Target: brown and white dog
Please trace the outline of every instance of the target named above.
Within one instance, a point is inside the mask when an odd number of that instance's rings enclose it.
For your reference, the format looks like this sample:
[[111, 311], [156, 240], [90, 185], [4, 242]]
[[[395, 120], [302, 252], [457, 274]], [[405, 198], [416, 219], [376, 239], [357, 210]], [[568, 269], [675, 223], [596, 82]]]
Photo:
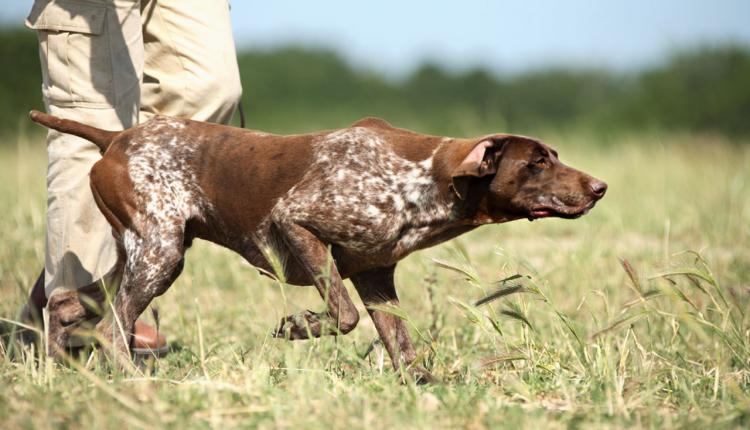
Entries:
[[[108, 132], [32, 110], [31, 119], [52, 129], [86, 138], [98, 146], [104, 155], [89, 172], [95, 202], [111, 225], [119, 248], [123, 277], [115, 302], [115, 313], [124, 328], [125, 339], [114, 329], [121, 351], [126, 353], [135, 321], [154, 298], [166, 292], [183, 268], [184, 254], [194, 238], [201, 238], [234, 250], [255, 266], [272, 273], [271, 253], [283, 261], [284, 279], [291, 284], [316, 286], [328, 309], [319, 313], [307, 311], [282, 318], [276, 336], [297, 339], [347, 333], [356, 326], [360, 317], [341, 280], [350, 278], [370, 314], [395, 367], [410, 366], [417, 357], [404, 322], [375, 305], [399, 305], [393, 279], [396, 263], [413, 251], [432, 246], [486, 224], [554, 216], [574, 219], [586, 213], [605, 193], [607, 184], [561, 163], [553, 149], [534, 139], [515, 135], [495, 134], [472, 139], [457, 139], [425, 135], [394, 127], [380, 119], [368, 118], [340, 130], [285, 136], [162, 116], [122, 132]], [[102, 320], [97, 329], [111, 335], [111, 319]], [[67, 333], [50, 333], [50, 341], [63, 342]], [[429, 375], [416, 365], [411, 370], [425, 378]]]

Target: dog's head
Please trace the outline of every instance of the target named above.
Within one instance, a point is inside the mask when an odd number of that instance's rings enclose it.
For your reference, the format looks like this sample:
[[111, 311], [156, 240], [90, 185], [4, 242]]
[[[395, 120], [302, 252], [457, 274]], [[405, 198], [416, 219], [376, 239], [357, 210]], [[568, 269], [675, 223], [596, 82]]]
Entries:
[[557, 152], [545, 144], [527, 137], [511, 135], [497, 135], [481, 139], [470, 146], [468, 152], [452, 173], [452, 188], [460, 200], [475, 199], [484, 213], [496, 220], [525, 218], [532, 219], [548, 217], [576, 218], [585, 214], [603, 197], [607, 189], [606, 183], [560, 162]]

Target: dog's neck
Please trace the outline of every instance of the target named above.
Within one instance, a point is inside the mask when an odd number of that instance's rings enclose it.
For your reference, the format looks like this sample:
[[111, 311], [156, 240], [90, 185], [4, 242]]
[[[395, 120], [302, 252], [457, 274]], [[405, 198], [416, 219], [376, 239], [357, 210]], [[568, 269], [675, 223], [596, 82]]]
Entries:
[[[439, 244], [482, 225], [512, 221], [519, 218], [505, 215], [490, 215], [487, 205], [487, 195], [492, 177], [477, 178], [475, 186], [471, 187], [465, 198], [459, 198], [451, 187], [452, 179], [450, 174], [463, 157], [470, 141], [457, 141], [453, 139], [435, 145], [431, 156], [419, 163], [419, 173], [413, 173], [408, 186], [403, 189], [401, 194], [406, 202], [420, 202], [403, 208], [408, 214], [408, 222], [399, 241], [399, 247], [404, 251], [409, 252]], [[421, 184], [418, 188], [414, 183]]]

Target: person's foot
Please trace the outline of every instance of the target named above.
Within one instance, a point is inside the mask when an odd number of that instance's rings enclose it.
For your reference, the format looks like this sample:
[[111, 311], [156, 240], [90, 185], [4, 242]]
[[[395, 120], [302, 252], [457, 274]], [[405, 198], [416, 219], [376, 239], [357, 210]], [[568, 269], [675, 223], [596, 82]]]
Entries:
[[166, 337], [163, 333], [159, 332], [157, 328], [139, 320], [134, 324], [134, 334], [133, 345], [131, 349], [133, 354], [141, 356], [155, 356], [160, 357], [166, 354], [169, 350]]

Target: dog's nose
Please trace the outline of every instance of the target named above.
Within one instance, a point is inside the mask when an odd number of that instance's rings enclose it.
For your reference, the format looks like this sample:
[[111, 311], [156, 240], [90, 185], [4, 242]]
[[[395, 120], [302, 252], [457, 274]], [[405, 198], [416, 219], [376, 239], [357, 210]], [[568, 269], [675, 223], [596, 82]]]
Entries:
[[607, 188], [607, 184], [605, 182], [597, 180], [592, 180], [589, 185], [590, 189], [594, 195], [594, 196], [598, 198], [602, 198], [606, 192]]

